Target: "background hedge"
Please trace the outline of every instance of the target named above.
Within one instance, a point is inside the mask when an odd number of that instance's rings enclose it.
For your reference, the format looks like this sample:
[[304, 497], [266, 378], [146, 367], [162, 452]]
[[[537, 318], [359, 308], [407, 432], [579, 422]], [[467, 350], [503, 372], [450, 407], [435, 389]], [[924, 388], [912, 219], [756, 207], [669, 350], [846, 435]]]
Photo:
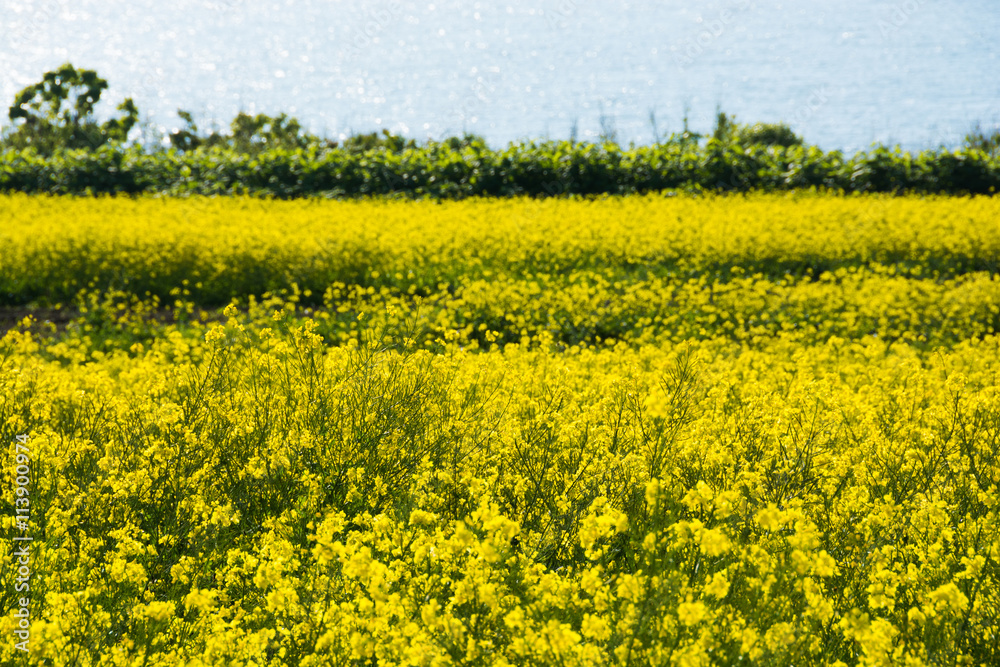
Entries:
[[382, 195], [446, 198], [477, 196], [622, 194], [665, 190], [764, 191], [817, 188], [855, 192], [993, 194], [1000, 186], [1000, 155], [970, 147], [954, 150], [942, 149], [911, 153], [879, 146], [851, 157], [810, 146], [762, 146], [710, 139], [704, 143], [671, 143], [625, 148], [609, 143], [550, 142], [513, 144], [503, 149], [492, 149], [480, 141], [454, 141], [395, 147], [382, 145], [364, 151], [341, 146], [267, 150], [250, 154], [221, 146], [184, 152], [174, 149], [152, 152], [110, 144], [95, 150], [64, 150], [45, 157], [30, 149], [0, 153], [0, 191], [65, 194], [245, 194], [282, 198], [309, 196], [346, 197]]

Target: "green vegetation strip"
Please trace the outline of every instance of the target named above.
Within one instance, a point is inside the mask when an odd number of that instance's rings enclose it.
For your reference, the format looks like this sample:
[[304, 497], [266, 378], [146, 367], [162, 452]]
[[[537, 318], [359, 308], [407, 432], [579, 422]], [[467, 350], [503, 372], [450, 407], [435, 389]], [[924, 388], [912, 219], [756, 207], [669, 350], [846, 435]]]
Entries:
[[568, 141], [513, 144], [504, 149], [493, 149], [475, 138], [394, 149], [384, 144], [361, 152], [347, 147], [267, 150], [253, 155], [223, 148], [148, 153], [134, 147], [106, 146], [94, 151], [74, 150], [43, 156], [28, 150], [0, 154], [0, 191], [65, 194], [145, 193], [226, 195], [239, 194], [284, 198], [311, 196], [348, 197], [379, 195], [442, 198], [521, 195], [538, 196], [617, 194], [668, 190], [769, 191], [817, 188], [850, 192], [994, 194], [1000, 186], [1000, 157], [980, 149], [940, 150], [912, 154], [881, 147], [849, 157], [814, 147], [743, 145], [711, 139], [705, 144], [677, 142], [625, 149], [613, 144], [595, 145]]

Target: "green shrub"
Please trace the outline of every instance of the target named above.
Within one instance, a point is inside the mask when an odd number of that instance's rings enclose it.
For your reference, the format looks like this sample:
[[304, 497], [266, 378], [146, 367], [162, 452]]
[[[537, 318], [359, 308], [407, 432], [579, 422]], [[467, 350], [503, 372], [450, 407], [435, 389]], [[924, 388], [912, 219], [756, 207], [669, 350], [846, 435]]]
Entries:
[[789, 147], [803, 144], [803, 139], [794, 133], [788, 125], [781, 123], [774, 124], [764, 123], [755, 123], [757, 124], [740, 126], [737, 130], [736, 135], [737, 142], [746, 145], [756, 145]]
[[552, 196], [612, 194], [669, 190], [764, 191], [817, 188], [855, 192], [904, 192], [993, 194], [1000, 186], [1000, 156], [975, 149], [925, 151], [916, 155], [881, 147], [846, 158], [838, 152], [827, 153], [815, 147], [747, 145], [709, 140], [708, 144], [670, 143], [625, 149], [613, 145], [561, 142], [513, 144], [503, 149], [491, 149], [478, 140], [438, 142], [400, 147], [382, 139], [376, 148], [311, 145], [305, 148], [262, 148], [256, 153], [241, 152], [226, 145], [145, 153], [138, 147], [106, 146], [97, 151], [77, 150], [41, 155], [34, 151], [10, 151], [0, 154], [0, 191], [44, 192], [63, 194], [156, 192], [166, 194], [247, 194], [272, 197], [403, 195], [413, 197], [458, 198], [473, 196]]
[[978, 150], [996, 156], [1000, 155], [1000, 125], [990, 130], [984, 130], [977, 124], [973, 131], [966, 135], [965, 140], [965, 146], [973, 150]]
[[803, 139], [794, 133], [788, 125], [783, 123], [758, 123], [751, 125], [743, 125], [735, 123], [735, 118], [721, 111], [717, 112], [716, 126], [711, 137], [721, 143], [734, 143], [743, 146], [773, 146], [788, 147], [804, 145]]

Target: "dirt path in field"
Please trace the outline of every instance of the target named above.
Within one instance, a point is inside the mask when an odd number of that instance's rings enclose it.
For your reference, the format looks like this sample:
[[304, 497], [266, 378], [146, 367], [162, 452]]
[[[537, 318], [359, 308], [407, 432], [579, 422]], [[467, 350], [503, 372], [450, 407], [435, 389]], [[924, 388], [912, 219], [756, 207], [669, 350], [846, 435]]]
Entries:
[[[64, 332], [69, 324], [81, 316], [80, 310], [74, 306], [59, 308], [34, 308], [22, 306], [0, 306], [0, 337], [10, 330], [18, 328], [25, 317], [31, 316], [34, 320], [28, 330], [35, 333], [50, 332], [54, 325], [56, 334]], [[161, 324], [170, 324], [176, 322], [175, 313], [170, 309], [162, 308], [145, 314], [145, 318], [153, 320]], [[220, 311], [212, 310], [200, 310], [195, 313], [194, 318], [205, 322], [216, 321], [221, 322], [225, 319]]]
[[19, 306], [0, 307], [0, 335], [4, 334], [11, 329], [19, 326], [23, 319], [29, 315], [35, 318], [30, 330], [37, 332], [51, 323], [59, 330], [65, 329], [66, 325], [73, 319], [79, 316], [79, 311], [75, 308], [32, 308]]

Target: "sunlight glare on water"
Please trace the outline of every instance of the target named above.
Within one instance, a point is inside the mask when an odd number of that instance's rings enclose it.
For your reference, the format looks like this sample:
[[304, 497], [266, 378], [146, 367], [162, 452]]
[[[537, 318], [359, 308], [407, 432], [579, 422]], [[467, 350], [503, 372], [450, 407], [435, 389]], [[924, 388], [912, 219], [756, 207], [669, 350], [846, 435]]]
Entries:
[[853, 153], [877, 141], [917, 149], [956, 144], [978, 122], [990, 127], [1000, 121], [1000, 82], [996, 78], [1000, 23], [993, 0], [926, 0], [815, 2], [766, 0], [611, 2], [592, 0], [509, 0], [503, 3], [438, 0], [432, 3], [399, 0], [329, 1], [181, 0], [174, 2], [95, 0], [0, 0], [2, 103], [9, 106], [16, 92], [62, 62], [97, 70], [112, 85], [105, 98], [112, 103], [131, 95], [152, 125], [168, 130], [178, 126], [177, 108], [189, 109], [204, 125], [226, 125], [237, 112], [292, 113], [310, 130], [330, 136], [386, 128], [423, 140], [473, 131], [497, 146], [518, 139], [568, 138], [575, 127], [581, 140], [612, 132], [622, 142], [650, 143], [653, 133], [679, 132], [686, 114], [693, 130], [710, 131], [718, 108], [744, 121], [785, 121], [812, 143]]

